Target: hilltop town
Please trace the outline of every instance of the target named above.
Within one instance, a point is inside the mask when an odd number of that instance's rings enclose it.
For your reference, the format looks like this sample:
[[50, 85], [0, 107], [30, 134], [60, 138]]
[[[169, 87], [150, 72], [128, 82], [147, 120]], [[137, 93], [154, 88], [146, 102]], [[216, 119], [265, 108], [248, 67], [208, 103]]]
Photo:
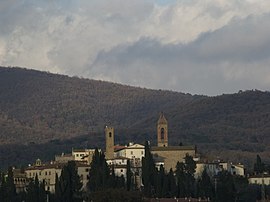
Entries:
[[[248, 180], [248, 184], [257, 186], [260, 190], [260, 198], [267, 197], [269, 193], [264, 187], [270, 185], [270, 176], [267, 172], [267, 166], [257, 160], [257, 164], [258, 169], [254, 171], [253, 175], [246, 173], [244, 165], [239, 163], [226, 162], [219, 159], [212, 161], [208, 160], [207, 157], [201, 157], [200, 153], [197, 149], [195, 145], [169, 145], [168, 121], [162, 112], [157, 122], [156, 135], [158, 145], [151, 145], [151, 141], [146, 141], [145, 145], [132, 142], [126, 145], [120, 145], [115, 142], [115, 135], [114, 128], [110, 126], [105, 126], [104, 132], [106, 144], [104, 152], [99, 148], [90, 148], [80, 149], [72, 148], [70, 153], [57, 154], [54, 159], [49, 162], [43, 163], [41, 159], [37, 159], [35, 163], [31, 164], [23, 169], [19, 169], [15, 167], [12, 168], [13, 178], [17, 193], [28, 192], [29, 183], [37, 178], [40, 183], [44, 183], [44, 190], [48, 193], [55, 194], [58, 180], [61, 176], [63, 169], [67, 166], [69, 162], [75, 162], [77, 174], [82, 184], [80, 191], [89, 192], [89, 184], [93, 176], [90, 175], [91, 166], [93, 166], [93, 160], [98, 153], [103, 154], [111, 174], [122, 179], [126, 183], [131, 179], [132, 189], [140, 192], [146, 189], [143, 177], [144, 168], [146, 159], [149, 158], [149, 154], [146, 154], [149, 149], [151, 156], [149, 161], [153, 160], [154, 165], [158, 173], [163, 172], [165, 176], [171, 174], [177, 179], [177, 173], [182, 165], [183, 169], [187, 169], [188, 160], [191, 164], [189, 166], [193, 165], [194, 170], [190, 173], [194, 183], [202, 180], [203, 176], [207, 175], [213, 184], [213, 193], [208, 195], [201, 195], [192, 190], [190, 193], [186, 192], [186, 195], [178, 195], [178, 197], [194, 197], [194, 200], [214, 200], [215, 195], [218, 191], [217, 183], [221, 183], [220, 175], [225, 173], [237, 179]], [[153, 190], [153, 195], [148, 195], [150, 198], [159, 196], [165, 198], [177, 197], [176, 192], [174, 196], [167, 194], [158, 195], [157, 190]], [[240, 186], [239, 183], [234, 186]], [[238, 191], [238, 187], [234, 188]], [[183, 173], [188, 172], [183, 170]]]

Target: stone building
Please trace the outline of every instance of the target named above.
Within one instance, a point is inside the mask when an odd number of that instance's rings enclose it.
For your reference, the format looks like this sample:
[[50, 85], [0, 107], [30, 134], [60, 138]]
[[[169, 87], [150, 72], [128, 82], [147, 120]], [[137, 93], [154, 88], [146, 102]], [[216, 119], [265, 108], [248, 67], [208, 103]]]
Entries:
[[196, 155], [196, 148], [194, 145], [188, 146], [169, 146], [168, 139], [169, 136], [168, 131], [168, 123], [163, 113], [161, 113], [157, 123], [157, 146], [152, 146], [151, 149], [151, 153], [156, 157], [160, 157], [164, 158], [164, 167], [167, 172], [172, 168], [174, 171], [178, 161], [183, 162], [185, 156], [188, 155], [195, 157]]

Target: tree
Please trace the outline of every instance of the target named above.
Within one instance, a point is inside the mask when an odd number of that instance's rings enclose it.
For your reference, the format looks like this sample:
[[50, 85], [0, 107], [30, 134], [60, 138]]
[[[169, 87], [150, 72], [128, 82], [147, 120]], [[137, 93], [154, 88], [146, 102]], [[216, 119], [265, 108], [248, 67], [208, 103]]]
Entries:
[[77, 169], [76, 165], [74, 161], [69, 161], [67, 165], [63, 167], [60, 178], [59, 177], [59, 182], [56, 183], [57, 197], [59, 201], [64, 202], [78, 202], [82, 201], [81, 190], [82, 184], [80, 180], [80, 178], [77, 173]]
[[12, 201], [10, 202], [16, 201], [16, 188], [14, 182], [13, 171], [12, 167], [9, 167], [8, 169], [8, 173], [6, 181], [4, 184], [5, 189], [6, 193], [7, 201]]
[[[113, 186], [113, 181], [111, 177], [110, 176], [110, 170], [108, 166], [106, 161], [105, 156], [101, 151], [100, 153], [96, 147], [95, 151], [94, 156], [93, 154], [92, 161], [90, 167], [89, 175], [88, 188], [90, 192], [94, 192], [99, 190], [103, 190], [111, 186]], [[114, 176], [114, 171], [113, 174]]]
[[185, 159], [185, 163], [182, 163], [178, 162], [176, 166], [176, 170], [177, 188], [177, 196], [180, 197], [189, 197], [194, 196], [195, 192], [195, 180], [194, 175], [196, 167], [196, 163], [193, 159], [192, 156], [186, 155]]
[[127, 162], [127, 175], [126, 173], [127, 177], [127, 180], [126, 185], [127, 191], [130, 191], [131, 189], [132, 183], [131, 178], [132, 180], [132, 175], [130, 161], [129, 159]]
[[150, 147], [148, 143], [148, 141], [146, 141], [145, 144], [145, 155], [142, 159], [142, 180], [144, 187], [143, 186], [143, 191], [145, 196], [150, 197], [153, 195], [154, 188], [155, 182], [154, 184], [156, 171], [155, 164], [153, 158], [153, 157], [150, 151]]
[[204, 169], [201, 176], [198, 180], [198, 188], [197, 193], [198, 191], [198, 197], [207, 198], [208, 198], [212, 199], [214, 194], [214, 188], [212, 183], [210, 177], [207, 172], [206, 169]]
[[168, 186], [169, 196], [172, 198], [176, 197], [177, 193], [177, 189], [176, 184], [175, 177], [172, 169], [170, 169], [168, 176]]
[[258, 174], [260, 174], [264, 172], [265, 170], [265, 166], [261, 159], [259, 155], [257, 155], [256, 159], [256, 163], [254, 165], [254, 172]]
[[27, 202], [45, 202], [46, 200], [46, 196], [45, 187], [43, 182], [40, 183], [38, 179], [38, 176], [36, 175], [34, 180], [31, 180], [27, 188], [26, 198]]
[[234, 182], [233, 177], [228, 171], [221, 171], [223, 172], [219, 172], [217, 178], [217, 187], [216, 200], [220, 202], [223, 202], [234, 201], [236, 195], [236, 191]]

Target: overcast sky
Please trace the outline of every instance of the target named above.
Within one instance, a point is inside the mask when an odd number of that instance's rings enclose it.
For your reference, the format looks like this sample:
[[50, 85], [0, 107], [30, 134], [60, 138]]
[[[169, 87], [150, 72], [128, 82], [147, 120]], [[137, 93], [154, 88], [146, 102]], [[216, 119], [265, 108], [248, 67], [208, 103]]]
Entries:
[[0, 0], [0, 66], [17, 66], [80, 77], [111, 81], [119, 83], [156, 89], [166, 89], [195, 94], [217, 95], [224, 93], [233, 93], [242, 90], [253, 89], [270, 90], [270, 1], [265, 0], [153, 0], [23, 0]]

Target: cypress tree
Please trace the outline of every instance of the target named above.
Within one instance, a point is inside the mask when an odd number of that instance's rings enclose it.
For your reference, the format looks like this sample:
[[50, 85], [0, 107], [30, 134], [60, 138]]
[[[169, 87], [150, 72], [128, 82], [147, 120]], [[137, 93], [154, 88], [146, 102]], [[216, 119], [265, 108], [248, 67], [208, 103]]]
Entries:
[[130, 191], [131, 189], [132, 184], [131, 186], [132, 181], [131, 183], [132, 175], [131, 169], [130, 160], [128, 160], [127, 163], [127, 175], [126, 173], [127, 177], [127, 180], [126, 185], [127, 191]]
[[16, 201], [16, 188], [14, 182], [13, 174], [13, 170], [12, 167], [9, 167], [8, 169], [8, 173], [6, 181], [6, 188], [7, 200], [11, 202]]
[[74, 161], [69, 161], [67, 165], [63, 167], [60, 178], [59, 178], [58, 190], [59, 188], [58, 193], [60, 193], [60, 196], [57, 196], [61, 199], [58, 201], [65, 202], [78, 202], [82, 201], [81, 190], [82, 184], [80, 181], [80, 179], [77, 173], [77, 169], [76, 165]]
[[155, 165], [152, 154], [151, 155], [150, 148], [147, 140], [145, 143], [145, 157], [142, 158], [142, 180], [144, 187], [144, 195], [148, 197], [150, 197], [155, 193], [152, 193], [156, 190], [153, 190], [155, 186], [155, 182], [154, 184], [156, 171]]

